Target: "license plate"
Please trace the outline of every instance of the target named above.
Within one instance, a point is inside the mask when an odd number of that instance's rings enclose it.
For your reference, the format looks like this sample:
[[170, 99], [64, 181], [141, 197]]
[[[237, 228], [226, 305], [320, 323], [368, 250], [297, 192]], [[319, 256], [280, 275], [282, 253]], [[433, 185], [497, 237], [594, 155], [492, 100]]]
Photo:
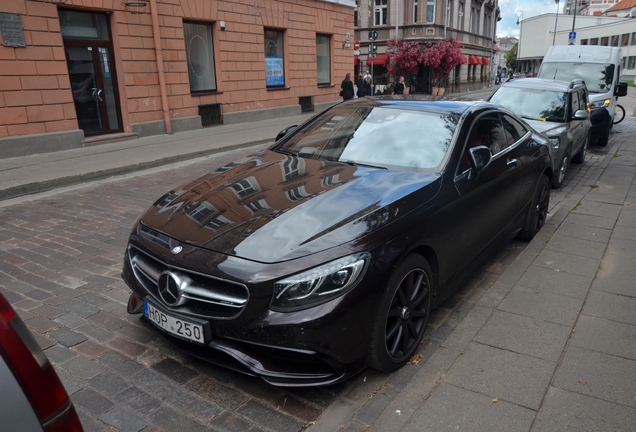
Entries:
[[144, 315], [154, 324], [167, 332], [184, 339], [202, 344], [205, 344], [203, 326], [201, 325], [180, 319], [167, 314], [156, 308], [151, 304], [144, 300]]

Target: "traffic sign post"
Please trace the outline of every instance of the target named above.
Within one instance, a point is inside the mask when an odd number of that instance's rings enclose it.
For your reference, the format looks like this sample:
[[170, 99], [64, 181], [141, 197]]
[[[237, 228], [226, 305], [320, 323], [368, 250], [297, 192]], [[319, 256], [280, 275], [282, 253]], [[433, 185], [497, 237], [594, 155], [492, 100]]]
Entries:
[[359, 50], [360, 48], [360, 43], [359, 41], [355, 41], [354, 44], [354, 50]]
[[575, 45], [576, 36], [576, 32], [574, 31], [570, 32], [569, 31], [568, 40], [568, 45]]

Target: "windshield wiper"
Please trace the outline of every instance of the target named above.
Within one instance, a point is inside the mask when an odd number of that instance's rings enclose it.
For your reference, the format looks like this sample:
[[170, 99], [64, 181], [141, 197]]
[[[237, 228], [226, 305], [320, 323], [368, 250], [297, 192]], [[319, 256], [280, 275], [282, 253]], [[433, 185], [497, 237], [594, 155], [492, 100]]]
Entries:
[[378, 166], [369, 164], [361, 163], [350, 160], [341, 160], [343, 159], [337, 161], [340, 162], [348, 164], [354, 166], [360, 166], [372, 168], [388, 170], [388, 168], [383, 166]]

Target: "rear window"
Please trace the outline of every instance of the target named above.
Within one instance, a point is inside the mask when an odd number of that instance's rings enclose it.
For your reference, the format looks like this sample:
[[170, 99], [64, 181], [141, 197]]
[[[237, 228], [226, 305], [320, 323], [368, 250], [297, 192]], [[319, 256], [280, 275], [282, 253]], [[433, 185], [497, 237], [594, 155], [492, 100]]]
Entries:
[[582, 79], [585, 83], [589, 93], [607, 93], [611, 88], [616, 66], [611, 64], [575, 63], [563, 63], [543, 63], [539, 72], [539, 78], [552, 79], [567, 81], [571, 81], [574, 79]]
[[526, 119], [556, 122], [562, 123], [566, 120], [567, 93], [549, 90], [531, 89], [508, 86], [504, 86], [497, 90], [490, 99], [490, 102], [503, 106], [519, 116]]

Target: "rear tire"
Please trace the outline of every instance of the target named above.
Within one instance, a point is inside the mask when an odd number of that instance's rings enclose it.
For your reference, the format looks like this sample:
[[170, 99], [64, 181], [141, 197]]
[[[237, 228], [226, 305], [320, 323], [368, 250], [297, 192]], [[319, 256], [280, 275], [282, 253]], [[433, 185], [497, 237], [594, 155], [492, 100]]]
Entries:
[[417, 254], [411, 254], [404, 259], [393, 272], [388, 281], [379, 305], [372, 336], [370, 352], [370, 363], [372, 368], [385, 372], [392, 372], [402, 367], [412, 357], [419, 345], [428, 324], [431, 309], [433, 281], [431, 268], [425, 258]]
[[524, 227], [517, 237], [522, 240], [529, 241], [533, 239], [546, 222], [549, 204], [550, 190], [550, 180], [546, 175], [542, 175], [536, 187], [534, 196], [524, 222]]

